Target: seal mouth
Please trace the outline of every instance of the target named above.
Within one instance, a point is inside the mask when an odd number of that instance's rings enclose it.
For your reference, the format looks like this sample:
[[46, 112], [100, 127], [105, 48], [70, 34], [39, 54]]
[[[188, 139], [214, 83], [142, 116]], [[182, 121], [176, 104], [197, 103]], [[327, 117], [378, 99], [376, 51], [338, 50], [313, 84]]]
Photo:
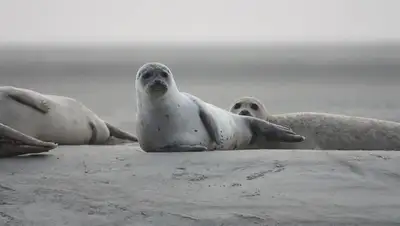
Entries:
[[151, 94], [156, 94], [158, 96], [165, 94], [167, 92], [168, 88], [167, 84], [164, 81], [157, 79], [152, 82], [152, 83], [148, 85], [148, 90], [149, 90]]
[[250, 112], [247, 110], [243, 110], [239, 112], [239, 115], [248, 116], [252, 116]]

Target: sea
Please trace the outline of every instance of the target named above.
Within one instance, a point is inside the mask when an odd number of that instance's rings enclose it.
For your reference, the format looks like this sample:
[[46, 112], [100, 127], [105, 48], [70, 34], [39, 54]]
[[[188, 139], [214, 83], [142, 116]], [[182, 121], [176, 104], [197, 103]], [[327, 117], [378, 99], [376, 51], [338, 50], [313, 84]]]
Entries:
[[104, 119], [134, 133], [136, 104], [135, 95], [135, 75], [140, 66], [147, 62], [157, 61], [166, 64], [172, 71], [179, 89], [191, 93], [208, 102], [225, 109], [229, 108], [234, 100], [243, 96], [254, 96], [261, 100], [271, 114], [305, 111], [324, 112], [376, 118], [395, 121], [400, 121], [400, 44], [385, 43], [374, 45], [370, 44], [324, 45], [320, 44], [308, 45], [205, 45], [198, 46], [190, 45], [154, 45], [100, 46], [4, 46], [0, 48], [0, 85], [11, 85], [35, 90], [43, 93], [61, 95], [72, 97], [82, 102]]

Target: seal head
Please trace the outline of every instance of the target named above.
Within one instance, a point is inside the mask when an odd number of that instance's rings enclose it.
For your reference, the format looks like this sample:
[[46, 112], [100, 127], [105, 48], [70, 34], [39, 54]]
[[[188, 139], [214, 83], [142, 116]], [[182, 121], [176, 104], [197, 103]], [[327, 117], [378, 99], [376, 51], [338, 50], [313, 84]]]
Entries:
[[267, 118], [269, 114], [266, 110], [265, 106], [257, 99], [253, 97], [242, 97], [234, 102], [231, 106], [229, 111], [236, 114], [241, 115], [255, 117], [261, 119], [265, 119]]
[[155, 62], [147, 63], [142, 66], [138, 71], [136, 76], [136, 80], [137, 80], [136, 84], [140, 84], [141, 89], [147, 93], [150, 97], [154, 98], [158, 98], [164, 96], [169, 91], [169, 87], [175, 86], [171, 71], [168, 67], [163, 64]]

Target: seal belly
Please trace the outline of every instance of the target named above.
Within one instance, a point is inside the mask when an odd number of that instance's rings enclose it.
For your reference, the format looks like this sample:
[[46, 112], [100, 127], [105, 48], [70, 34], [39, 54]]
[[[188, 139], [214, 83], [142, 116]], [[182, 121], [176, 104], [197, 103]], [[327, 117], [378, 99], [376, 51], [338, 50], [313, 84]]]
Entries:
[[[210, 139], [203, 124], [202, 124], [197, 108], [190, 104], [184, 102], [179, 104], [175, 103], [164, 105], [162, 109], [152, 109], [152, 111], [142, 111], [145, 113], [139, 113], [138, 118], [141, 118], [138, 122], [138, 129], [137, 133], [143, 144], [142, 149], [157, 149], [165, 146], [188, 145], [199, 145], [209, 147]], [[152, 134], [152, 136], [145, 135], [147, 134]]]
[[48, 119], [45, 123], [47, 129], [40, 131], [39, 136], [48, 139], [58, 141], [64, 141], [59, 144], [83, 144], [88, 143], [92, 136], [92, 130], [89, 123], [90, 121], [88, 117], [78, 108], [71, 107], [65, 106], [58, 106], [57, 111], [53, 111], [48, 115]]

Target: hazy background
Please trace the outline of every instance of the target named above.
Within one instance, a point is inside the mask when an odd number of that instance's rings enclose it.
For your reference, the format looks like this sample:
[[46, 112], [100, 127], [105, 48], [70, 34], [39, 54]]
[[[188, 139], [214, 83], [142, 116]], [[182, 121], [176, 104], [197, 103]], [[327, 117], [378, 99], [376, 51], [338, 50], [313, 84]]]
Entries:
[[99, 44], [121, 42], [161, 42], [238, 42], [282, 42], [363, 41], [398, 40], [400, 36], [398, 21], [400, 2], [396, 0], [252, 0], [193, 0], [189, 1], [183, 0], [118, 0], [114, 1], [106, 0], [37, 0], [33, 1], [15, 0], [0, 0], [0, 42], [22, 42], [83, 43]]
[[[11, 85], [33, 89], [37, 91], [74, 97], [96, 112], [101, 118], [134, 133], [136, 108], [134, 84], [136, 71], [146, 61], [161, 61], [171, 68], [180, 90], [191, 93], [222, 108], [228, 108], [235, 99], [245, 95], [259, 97], [271, 113], [302, 111], [330, 112], [400, 121], [400, 0], [123, 0], [0, 0], [0, 85]], [[212, 157], [197, 155], [153, 155], [131, 154], [139, 146], [104, 147], [59, 147], [46, 158], [19, 158], [3, 160], [0, 165], [0, 221], [8, 225], [95, 225], [148, 224], [178, 224], [183, 221], [199, 225], [214, 225], [224, 219], [234, 225], [257, 224], [263, 220], [281, 225], [286, 221], [314, 222], [321, 225], [331, 222], [335, 225], [344, 225], [349, 222], [367, 225], [393, 225], [398, 221], [398, 185], [399, 181], [396, 154], [371, 153], [343, 155], [330, 154], [323, 157], [310, 153], [268, 153], [246, 152], [246, 158], [240, 157], [240, 153], [210, 153]], [[260, 179], [250, 181], [247, 175], [257, 175]]]
[[91, 108], [102, 117], [130, 131], [134, 131], [135, 98], [134, 87], [134, 77], [139, 66], [148, 61], [159, 61], [165, 63], [172, 69], [180, 89], [194, 94], [207, 101], [227, 109], [233, 100], [244, 95], [251, 95], [260, 98], [272, 113], [296, 111], [319, 111], [372, 117], [400, 121], [399, 87], [400, 83], [400, 41], [399, 15], [400, 2], [396, 0], [247, 0], [203, 0], [199, 1], [171, 0], [132, 0], [128, 1], [82, 0], [0, 0], [0, 83], [34, 89], [38, 91], [75, 97]]

